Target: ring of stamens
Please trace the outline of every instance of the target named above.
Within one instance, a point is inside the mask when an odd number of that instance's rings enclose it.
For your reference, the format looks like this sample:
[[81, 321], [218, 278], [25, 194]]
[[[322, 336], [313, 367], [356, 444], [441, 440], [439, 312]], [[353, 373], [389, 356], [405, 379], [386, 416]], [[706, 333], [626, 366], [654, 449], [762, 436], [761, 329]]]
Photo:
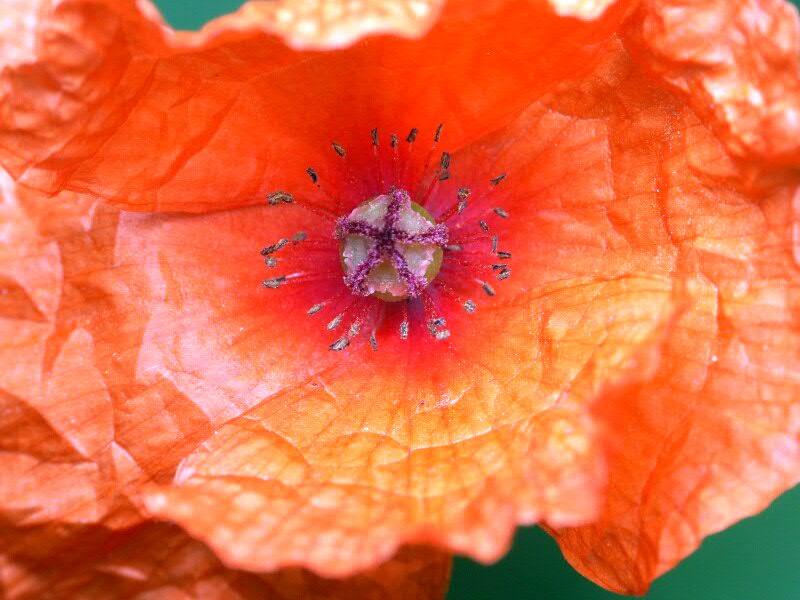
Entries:
[[[392, 181], [405, 179], [406, 168], [399, 159], [400, 136], [391, 135], [389, 173], [382, 167], [378, 130], [374, 128], [371, 132], [373, 156], [376, 160], [375, 181], [376, 187], [390, 190], [364, 202], [344, 217], [334, 214], [325, 203], [342, 204], [330, 190], [324, 188], [315, 168], [306, 169], [314, 191], [324, 202], [296, 198], [293, 194], [282, 191], [274, 192], [267, 197], [269, 206], [294, 205], [333, 225], [333, 238], [309, 238], [305, 232], [299, 232], [290, 239], [282, 239], [261, 251], [267, 268], [275, 268], [287, 258], [277, 258], [288, 251], [297, 270], [262, 281], [267, 289], [309, 284], [333, 278], [345, 281], [342, 288], [318, 299], [306, 312], [310, 317], [326, 310], [326, 330], [333, 331], [345, 324], [345, 333], [328, 346], [331, 351], [344, 351], [361, 331], [366, 331], [372, 350], [378, 350], [378, 336], [390, 312], [399, 317], [399, 340], [409, 339], [412, 313], [424, 317], [428, 332], [438, 342], [451, 337], [443, 311], [453, 301], [469, 314], [476, 312], [477, 304], [470, 297], [469, 286], [478, 285], [489, 298], [497, 293], [486, 277], [491, 272], [499, 282], [509, 278], [511, 253], [499, 248], [499, 238], [488, 221], [494, 217], [507, 220], [509, 213], [501, 207], [486, 206], [494, 190], [506, 177], [506, 173], [490, 179], [488, 188], [458, 188], [455, 200], [447, 209], [433, 203], [434, 218], [425, 207], [439, 193], [439, 185], [450, 178], [451, 155], [443, 151], [436, 175], [416, 191], [418, 205], [405, 190], [386, 184]], [[329, 252], [337, 240], [344, 277], [325, 270], [314, 270], [312, 255], [316, 252]], [[427, 171], [442, 131], [441, 124], [436, 130], [423, 170]], [[418, 130], [413, 129], [406, 139], [409, 155], [418, 137]], [[346, 162], [348, 154], [340, 144], [333, 142], [333, 151]], [[354, 185], [360, 178], [348, 166], [348, 180]], [[299, 255], [294, 249], [301, 244], [309, 247]], [[387, 286], [375, 285], [382, 276]], [[466, 218], [469, 203], [473, 215]], [[472, 198], [477, 197], [478, 204], [473, 207]], [[432, 283], [442, 269], [440, 280]], [[456, 220], [450, 228], [444, 224]], [[409, 253], [409, 249], [416, 249], [418, 254]]]

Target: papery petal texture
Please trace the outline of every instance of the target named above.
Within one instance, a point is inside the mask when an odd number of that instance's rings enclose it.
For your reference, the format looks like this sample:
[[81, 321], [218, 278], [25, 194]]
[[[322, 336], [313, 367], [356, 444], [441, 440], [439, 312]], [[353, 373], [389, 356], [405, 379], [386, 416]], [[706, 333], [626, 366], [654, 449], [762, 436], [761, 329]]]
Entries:
[[[736, 121], [765, 144], [748, 163], [728, 130], [720, 130], [720, 120], [699, 121], [695, 106], [717, 107], [704, 96], [700, 87], [689, 103], [693, 110], [676, 110], [655, 95], [645, 122], [663, 132], [653, 142], [650, 164], [655, 166], [650, 183], [659, 219], [674, 251], [673, 278], [683, 280], [691, 299], [658, 349], [659, 358], [644, 382], [613, 387], [602, 394], [595, 413], [607, 435], [609, 480], [604, 507], [596, 523], [578, 528], [555, 529], [554, 533], [569, 561], [583, 573], [613, 591], [644, 594], [653, 579], [668, 570], [697, 547], [702, 538], [764, 508], [775, 496], [800, 480], [800, 460], [797, 381], [797, 291], [800, 280], [796, 255], [797, 205], [797, 176], [784, 165], [786, 137], [769, 135], [773, 128], [769, 118]], [[765, 101], [761, 115], [778, 115], [797, 83], [796, 72], [778, 61], [762, 73], [765, 82], [783, 77], [787, 96]], [[632, 111], [629, 82], [617, 86], [595, 109], [620, 116], [625, 123]], [[767, 156], [771, 158], [772, 183], [752, 177]], [[733, 5], [717, 6], [719, 19], [730, 17]], [[617, 181], [624, 180], [625, 162], [615, 165]], [[601, 72], [592, 85], [609, 85], [608, 76]], [[660, 17], [683, 15], [691, 9], [685, 6]], [[756, 51], [752, 62], [760, 65], [765, 55]], [[687, 30], [678, 28], [672, 34], [682, 36]], [[638, 217], [637, 227], [648, 228]]]
[[800, 165], [800, 65], [797, 59], [800, 48], [800, 21], [795, 7], [782, 0], [747, 0], [742, 2], [683, 0], [648, 0], [642, 3], [635, 16], [627, 23], [624, 35], [627, 47], [645, 69], [652, 73], [685, 99], [720, 138], [732, 155], [745, 161], [746, 171], [769, 170]]
[[405, 548], [378, 568], [345, 579], [325, 580], [303, 569], [291, 569], [269, 574], [250, 573], [226, 568], [207, 548], [174, 526], [150, 523], [122, 531], [112, 531], [96, 526], [78, 526], [58, 532], [42, 527], [7, 535], [0, 529], [4, 549], [13, 548], [19, 551], [12, 555], [0, 554], [3, 575], [2, 582], [5, 597], [17, 600], [36, 600], [41, 598], [87, 600], [144, 600], [148, 599], [207, 600], [343, 600], [363, 597], [368, 600], [438, 600], [444, 597], [450, 574], [450, 557], [432, 549], [413, 547]]
[[595, 23], [559, 18], [544, 1], [503, 0], [479, 6], [455, 1], [430, 33], [418, 42], [386, 37], [369, 38], [342, 52], [328, 53], [294, 51], [257, 27], [221, 27], [212, 35], [175, 35], [155, 17], [148, 3], [66, 0], [56, 3], [38, 1], [29, 6], [2, 10], [40, 17], [25, 19], [1, 83], [0, 158], [13, 175], [28, 186], [51, 193], [63, 189], [87, 193], [132, 210], [206, 211], [259, 203], [275, 184], [300, 186], [305, 168], [327, 151], [324, 142], [351, 130], [354, 122], [367, 132], [375, 126], [389, 130], [434, 129], [439, 122], [450, 122], [449, 138], [453, 148], [499, 126], [561, 78], [590, 67], [595, 47], [609, 38], [625, 13], [625, 3], [618, 3]]
[[1, 231], [12, 244], [4, 245], [0, 263], [4, 300], [0, 324], [7, 329], [2, 346], [4, 364], [16, 366], [3, 372], [0, 400], [0, 582], [5, 596], [12, 599], [56, 598], [300, 598], [414, 598], [435, 600], [443, 597], [449, 577], [450, 559], [445, 553], [423, 548], [402, 548], [379, 567], [343, 580], [324, 580], [300, 568], [269, 574], [245, 573], [226, 569], [205, 546], [173, 527], [148, 523], [139, 509], [139, 486], [146, 481], [170, 481], [179, 460], [212, 433], [214, 413], [192, 403], [164, 378], [136, 380], [135, 365], [122, 341], [136, 341], [135, 321], [128, 321], [129, 331], [115, 331], [115, 310], [124, 307], [113, 299], [126, 285], [125, 279], [108, 275], [126, 268], [112, 261], [118, 213], [73, 195], [61, 198], [54, 213], [51, 200], [17, 190], [4, 174]]
[[[515, 277], [498, 297], [475, 315], [450, 315], [447, 320], [455, 342], [445, 348], [420, 340], [411, 349], [400, 340], [386, 342], [376, 354], [367, 346], [334, 356], [312, 331], [298, 339], [291, 315], [303, 316], [310, 302], [305, 296], [271, 303], [252, 278], [248, 257], [257, 247], [258, 235], [294, 230], [290, 217], [270, 219], [269, 207], [166, 219], [159, 216], [125, 215], [118, 238], [117, 256], [141, 272], [140, 295], [150, 298], [149, 321], [138, 361], [143, 372], [168, 378], [187, 396], [215, 410], [227, 410], [228, 422], [181, 464], [175, 485], [151, 491], [146, 500], [150, 512], [176, 521], [209, 544], [229, 563], [248, 568], [271, 568], [305, 561], [321, 573], [340, 576], [390, 554], [402, 542], [431, 542], [490, 561], [505, 550], [514, 524], [544, 519], [565, 524], [592, 518], [604, 476], [588, 411], [593, 398], [607, 383], [634, 377], [639, 351], [657, 343], [684, 303], [686, 291], [663, 269], [656, 275], [647, 271], [670, 264], [674, 252], [662, 227], [640, 234], [665, 245], [658, 256], [632, 245], [608, 217], [610, 210], [627, 210], [629, 199], [616, 196], [609, 162], [611, 147], [607, 122], [558, 111], [544, 103], [532, 107], [508, 129], [480, 140], [452, 158], [468, 174], [478, 161], [507, 162], [514, 175], [505, 189], [504, 204], [513, 215], [504, 242], [514, 253]], [[219, 272], [225, 261], [228, 281], [206, 274]], [[193, 240], [207, 240], [213, 231], [215, 243], [197, 245]], [[248, 399], [257, 399], [257, 406], [246, 411]], [[233, 282], [238, 294], [224, 293]]]
[[[1, 573], [19, 598], [34, 597], [54, 579], [41, 565], [76, 544], [74, 577], [61, 582], [64, 597], [251, 597], [255, 595], [441, 597], [450, 567], [444, 554], [410, 545], [428, 544], [490, 562], [505, 552], [515, 525], [545, 520], [575, 567], [611, 590], [638, 593], [697, 546], [702, 537], [760, 509], [800, 477], [797, 401], [798, 275], [797, 18], [786, 5], [770, 0], [736, 3], [653, 0], [639, 3], [494, 1], [433, 3], [364, 2], [359, 14], [337, 15], [337, 3], [254, 2], [196, 34], [173, 32], [147, 1], [65, 0], [5, 4], [0, 79], [0, 158], [19, 187], [4, 175], [0, 275], [0, 426]], [[299, 201], [277, 208], [264, 201], [275, 190], [314, 194], [317, 209], [340, 215], [367, 199], [353, 183], [376, 167], [370, 129], [378, 128], [385, 149], [389, 134], [419, 128], [428, 143], [443, 122], [453, 177], [436, 188], [445, 194], [507, 172], [485, 209], [502, 206], [502, 249], [513, 255], [513, 276], [474, 313], [447, 314], [448, 341], [382, 336], [378, 353], [365, 344], [331, 353], [324, 321], [309, 320], [310, 298], [304, 293], [269, 294], [260, 247], [295, 233], [331, 240], [330, 224], [310, 218]], [[330, 251], [315, 262], [341, 285], [340, 255]], [[428, 163], [420, 136], [415, 150], [402, 151], [412, 171]], [[330, 142], [345, 143], [348, 162], [343, 166]], [[354, 577], [339, 584], [319, 576]]]
[[244, 4], [236, 13], [218, 18], [205, 26], [200, 34], [182, 34], [184, 43], [197, 44], [208, 38], [235, 30], [259, 29], [282, 38], [289, 45], [298, 49], [312, 49], [325, 50], [349, 45], [367, 35], [382, 34], [392, 34], [414, 38], [423, 35], [436, 20], [444, 3], [443, 0], [347, 0], [285, 0], [278, 2], [267, 0], [258, 0]]

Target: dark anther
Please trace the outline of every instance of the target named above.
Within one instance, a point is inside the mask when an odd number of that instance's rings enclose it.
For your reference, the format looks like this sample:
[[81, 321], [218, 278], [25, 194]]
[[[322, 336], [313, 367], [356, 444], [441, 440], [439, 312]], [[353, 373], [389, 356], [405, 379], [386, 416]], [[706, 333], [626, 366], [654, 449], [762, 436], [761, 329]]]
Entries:
[[497, 186], [502, 180], [506, 178], [507, 174], [504, 173], [490, 180], [493, 185]]
[[369, 338], [369, 342], [373, 350], [373, 351], [377, 351], [378, 347], [377, 341], [374, 333], [372, 333]]
[[278, 263], [277, 259], [274, 259], [276, 258], [270, 256], [266, 256], [265, 258], [265, 262], [266, 266], [270, 268], [274, 268]]
[[466, 312], [471, 314], [472, 313], [476, 310], [476, 304], [471, 300], [467, 300], [464, 304], [464, 308]]
[[412, 128], [407, 137], [406, 140], [408, 143], [412, 143], [416, 140], [418, 133], [418, 129], [416, 128]]
[[495, 253], [497, 252], [498, 242], [498, 236], [494, 235], [496, 236], [492, 236], [492, 252]]
[[493, 209], [495, 213], [496, 214], [502, 218], [507, 218], [509, 217], [509, 213], [505, 210], [503, 208], [497, 207]]
[[488, 231], [489, 229], [488, 225], [485, 221], [481, 220], [480, 220], [478, 224], [483, 231]]
[[378, 146], [378, 129], [374, 127], [371, 131], [371, 134], [372, 142], [374, 146]]
[[466, 199], [463, 199], [459, 201], [459, 203], [457, 209], [458, 214], [462, 214], [466, 208], [468, 203]]
[[401, 322], [400, 327], [400, 338], [405, 341], [408, 337], [409, 327], [409, 323], [405, 320]]
[[333, 141], [332, 146], [335, 152], [341, 157], [345, 157], [346, 153], [344, 147], [339, 144]]
[[267, 256], [281, 249], [289, 243], [289, 239], [283, 238], [276, 243], [270, 246], [263, 248], [260, 252], [262, 255]]
[[511, 274], [511, 270], [507, 268], [506, 268], [502, 270], [501, 271], [496, 278], [499, 280], [503, 280], [508, 278]]
[[326, 327], [328, 330], [332, 330], [338, 327], [342, 321], [344, 315], [340, 314], [338, 315], [337, 315], [328, 323]]
[[492, 267], [493, 270], [502, 270], [507, 268], [509, 266], [506, 264], [493, 264]]
[[494, 290], [489, 283], [483, 282], [482, 287], [485, 293], [490, 297], [495, 295], [495, 291]]
[[273, 206], [282, 203], [293, 203], [293, 196], [287, 192], [281, 191], [277, 191], [268, 195], [268, 204]]
[[318, 180], [318, 175], [313, 168], [310, 167], [306, 169], [307, 174], [308, 174], [312, 181], [312, 183], [317, 184]]
[[306, 232], [302, 231], [298, 231], [292, 238], [292, 243], [296, 245], [306, 240], [307, 236]]
[[432, 336], [438, 339], [444, 339], [442, 338], [438, 338], [437, 333], [439, 333], [439, 330], [446, 325], [446, 320], [441, 317], [429, 320], [428, 327], [429, 331]]
[[313, 315], [319, 312], [324, 308], [324, 304], [322, 303], [318, 303], [311, 307], [307, 312], [308, 315]]
[[508, 259], [512, 258], [512, 254], [510, 252], [500, 251], [497, 254], [499, 258]]
[[395, 133], [391, 134], [391, 144], [392, 148], [397, 148], [399, 144], [399, 138]]
[[444, 125], [440, 123], [437, 128], [434, 137], [434, 142], [438, 142], [440, 139], [441, 134], [443, 126]]
[[262, 283], [264, 286], [270, 289], [275, 289], [279, 287], [281, 283], [285, 282], [286, 278], [285, 276], [281, 276], [275, 278], [264, 280]]
[[341, 351], [345, 349], [349, 346], [350, 340], [346, 337], [342, 337], [337, 340], [329, 346], [329, 349], [333, 351]]
[[471, 192], [469, 188], [465, 188], [463, 187], [458, 189], [457, 196], [459, 200], [466, 200], [469, 196]]
[[439, 177], [438, 176], [439, 181], [445, 181], [449, 179], [450, 175], [449, 171], [445, 169], [440, 172]]
[[440, 163], [442, 169], [448, 169], [450, 165], [450, 154], [447, 152], [443, 152], [441, 156]]

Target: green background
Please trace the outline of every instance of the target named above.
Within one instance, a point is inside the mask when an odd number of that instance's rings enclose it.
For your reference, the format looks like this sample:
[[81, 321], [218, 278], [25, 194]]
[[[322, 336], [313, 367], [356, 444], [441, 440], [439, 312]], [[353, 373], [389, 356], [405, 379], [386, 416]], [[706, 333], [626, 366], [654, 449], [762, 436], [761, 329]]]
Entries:
[[[706, 540], [700, 549], [673, 570], [656, 581], [646, 599], [652, 600], [800, 600], [800, 488], [796, 488], [781, 497], [766, 511]], [[448, 600], [606, 600], [621, 597], [604, 591], [575, 572], [562, 557], [555, 543], [540, 528], [529, 527], [518, 530], [511, 552], [497, 564], [486, 567], [464, 558], [456, 558]], [[212, 18], [235, 9], [244, 2], [237, 0], [155, 0], [168, 22], [177, 28], [196, 29]]]

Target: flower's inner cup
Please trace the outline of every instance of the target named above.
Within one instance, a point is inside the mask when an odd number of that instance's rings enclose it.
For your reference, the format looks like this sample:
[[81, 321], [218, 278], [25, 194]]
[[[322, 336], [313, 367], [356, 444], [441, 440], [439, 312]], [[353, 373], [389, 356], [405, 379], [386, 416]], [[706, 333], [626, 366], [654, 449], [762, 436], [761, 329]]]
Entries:
[[404, 190], [396, 188], [371, 199], [355, 208], [350, 214], [337, 220], [336, 235], [341, 241], [340, 253], [345, 275], [345, 283], [356, 296], [373, 296], [389, 302], [418, 297], [439, 272], [443, 255], [442, 247], [447, 244], [448, 232], [446, 225], [438, 224], [425, 208], [411, 201], [409, 194]]

